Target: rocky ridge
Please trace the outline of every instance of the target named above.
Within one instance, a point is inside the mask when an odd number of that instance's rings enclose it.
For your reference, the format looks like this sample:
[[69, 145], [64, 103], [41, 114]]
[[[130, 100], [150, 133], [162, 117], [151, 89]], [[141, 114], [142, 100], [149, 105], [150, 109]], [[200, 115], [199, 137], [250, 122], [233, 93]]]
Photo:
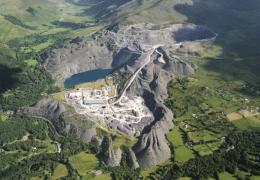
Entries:
[[95, 69], [117, 69], [126, 63], [130, 62], [135, 63], [135, 69], [142, 62], [138, 60], [141, 55], [139, 51], [148, 46], [152, 46], [159, 43], [165, 45], [163, 46], [167, 49], [175, 48], [178, 43], [188, 41], [198, 41], [211, 39], [215, 37], [215, 34], [210, 31], [206, 28], [202, 26], [198, 26], [191, 24], [176, 24], [167, 28], [154, 30], [155, 26], [151, 24], [138, 24], [136, 25], [119, 27], [121, 28], [114, 27], [109, 30], [104, 30], [93, 35], [93, 36], [85, 38], [79, 37], [65, 44], [47, 50], [39, 56], [39, 60], [44, 68], [49, 72], [56, 81], [57, 85], [63, 88], [63, 82], [72, 75]]
[[95, 137], [96, 135], [96, 129], [95, 124], [84, 116], [77, 114], [76, 113], [73, 108], [70, 107], [63, 103], [54, 100], [50, 98], [45, 98], [40, 101], [32, 106], [21, 109], [20, 114], [33, 116], [43, 118], [47, 120], [53, 124], [56, 130], [63, 134], [64, 132], [69, 136], [81, 139], [82, 141], [87, 143], [92, 141]]

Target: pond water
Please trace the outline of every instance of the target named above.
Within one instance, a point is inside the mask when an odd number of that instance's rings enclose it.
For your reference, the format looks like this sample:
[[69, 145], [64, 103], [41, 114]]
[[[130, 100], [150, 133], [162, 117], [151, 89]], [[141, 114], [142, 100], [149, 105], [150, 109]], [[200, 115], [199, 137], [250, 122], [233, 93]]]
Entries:
[[65, 80], [64, 85], [65, 88], [68, 88], [73, 86], [77, 84], [89, 82], [95, 81], [103, 78], [112, 72], [112, 69], [98, 69], [94, 70], [88, 71], [85, 72], [73, 75], [69, 78]]

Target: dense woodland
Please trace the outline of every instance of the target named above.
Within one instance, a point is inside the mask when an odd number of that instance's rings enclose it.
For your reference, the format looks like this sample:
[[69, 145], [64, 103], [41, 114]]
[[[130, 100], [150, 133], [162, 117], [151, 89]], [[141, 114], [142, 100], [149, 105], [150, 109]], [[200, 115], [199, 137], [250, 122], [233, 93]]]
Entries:
[[[33, 47], [39, 44], [47, 42], [51, 39], [54, 45], [63, 42], [66, 38], [66, 33], [61, 34], [57, 34], [45, 35], [37, 35], [11, 40], [7, 43], [9, 45], [6, 47], [0, 47], [0, 56], [1, 60], [0, 69], [0, 78], [1, 82], [0, 91], [0, 105], [3, 110], [17, 110], [18, 108], [35, 102], [46, 93], [50, 93], [57, 90], [57, 88], [53, 86], [53, 81], [50, 76], [41, 66], [37, 65], [37, 61], [39, 54], [42, 50], [38, 53], [37, 49], [33, 49]], [[36, 61], [36, 65], [27, 65], [25, 61], [29, 59]]]
[[[90, 144], [86, 144], [74, 139], [67, 137], [54, 137], [49, 129], [48, 124], [40, 119], [19, 117], [18, 116], [4, 122], [0, 122], [1, 141], [0, 164], [0, 175], [1, 179], [28, 179], [28, 177], [32, 177], [37, 176], [44, 177], [45, 179], [49, 179], [53, 173], [56, 166], [59, 163], [65, 164], [69, 172], [68, 178], [73, 178], [80, 177], [68, 161], [69, 157], [82, 151], [87, 151], [93, 153], [97, 153], [98, 149], [95, 145]], [[43, 142], [50, 139], [54, 142], [60, 143], [62, 151], [61, 153], [55, 153], [55, 151], [51, 151], [49, 145]], [[22, 140], [25, 135], [29, 134], [28, 140]]]

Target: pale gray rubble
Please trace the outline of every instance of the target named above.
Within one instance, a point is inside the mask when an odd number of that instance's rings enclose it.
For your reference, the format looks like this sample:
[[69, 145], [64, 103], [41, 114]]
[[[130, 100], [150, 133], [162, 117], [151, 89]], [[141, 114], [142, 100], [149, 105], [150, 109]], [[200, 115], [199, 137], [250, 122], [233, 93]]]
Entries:
[[[164, 29], [152, 30], [154, 26], [150, 24], [140, 24], [123, 27], [116, 32], [105, 30], [95, 34], [92, 37], [84, 38], [79, 37], [69, 42], [47, 50], [39, 56], [39, 60], [45, 68], [52, 76], [56, 81], [57, 85], [63, 88], [63, 82], [72, 75], [90, 70], [99, 69], [116, 69], [121, 66], [130, 61], [138, 66], [138, 61], [140, 55], [141, 57], [140, 51], [147, 46], [152, 46], [159, 43], [164, 44], [165, 47], [169, 48], [173, 48], [178, 45], [178, 42], [191, 41], [189, 40], [196, 41], [203, 39], [207, 39], [208, 40], [215, 37], [216, 35], [203, 26], [198, 26], [191, 24], [176, 24]], [[173, 39], [177, 37], [177, 40]]]
[[[135, 129], [138, 134], [138, 141], [134, 148], [134, 152], [140, 167], [149, 167], [160, 163], [170, 158], [171, 154], [165, 135], [173, 126], [173, 114], [163, 103], [167, 95], [167, 86], [168, 82], [177, 76], [189, 75], [195, 73], [195, 66], [192, 64], [173, 55], [170, 51], [180, 49], [187, 44], [191, 45], [192, 43], [209, 45], [215, 39], [217, 35], [204, 27], [191, 24], [176, 24], [164, 29], [155, 29], [153, 25], [149, 24], [140, 24], [125, 27], [121, 27], [114, 31], [105, 30], [92, 36], [92, 38], [79, 38], [72, 42], [68, 43], [63, 46], [48, 50], [41, 55], [41, 61], [46, 70], [50, 72], [57, 84], [61, 86], [65, 79], [77, 73], [100, 68], [111, 69], [132, 74], [126, 83], [125, 88], [122, 89], [121, 93], [129, 97], [139, 96], [143, 98], [146, 106], [153, 115], [151, 118], [143, 118], [139, 123], [127, 124], [116, 121], [107, 121], [108, 126], [114, 129], [119, 130], [127, 134], [132, 135], [130, 130]], [[118, 165], [120, 157], [119, 150], [114, 150], [109, 153], [109, 161], [106, 162], [111, 165]], [[115, 102], [120, 101], [120, 96]]]
[[66, 110], [64, 104], [53, 100], [50, 98], [45, 98], [35, 104], [31, 107], [26, 107], [21, 110], [22, 113], [29, 114], [36, 116], [43, 117], [53, 122], [57, 121], [63, 112], [64, 113]]
[[162, 128], [164, 122], [162, 122], [163, 120], [155, 124], [148, 133], [143, 134], [138, 142], [135, 147], [135, 153], [137, 157], [140, 166], [144, 168], [150, 167], [150, 166], [159, 164], [167, 160], [171, 157], [171, 152], [166, 139], [165, 138], [165, 132], [167, 132], [173, 125], [168, 122], [170, 124], [169, 125], [166, 130]]
[[44, 118], [53, 124], [57, 131], [62, 133], [63, 132], [72, 137], [78, 138], [87, 143], [87, 142], [91, 142], [92, 140], [96, 135], [96, 131], [95, 124], [86, 118], [85, 116], [81, 115], [75, 113], [74, 109], [60, 102], [54, 100], [50, 98], [45, 98], [40, 101], [34, 105], [29, 107], [25, 107], [20, 110], [20, 113], [24, 115], [28, 115], [37, 117]]
[[39, 60], [43, 62], [43, 66], [45, 67], [47, 71], [51, 73], [57, 84], [61, 87], [63, 87], [63, 83], [65, 79], [75, 74], [82, 72], [99, 68], [104, 69], [110, 67], [111, 63], [109, 59], [112, 59], [112, 52], [110, 52], [106, 46], [101, 44], [96, 44], [99, 42], [93, 41], [88, 41], [78, 38], [78, 42], [72, 41], [62, 46], [59, 46], [53, 49], [45, 51], [42, 55], [41, 53]]

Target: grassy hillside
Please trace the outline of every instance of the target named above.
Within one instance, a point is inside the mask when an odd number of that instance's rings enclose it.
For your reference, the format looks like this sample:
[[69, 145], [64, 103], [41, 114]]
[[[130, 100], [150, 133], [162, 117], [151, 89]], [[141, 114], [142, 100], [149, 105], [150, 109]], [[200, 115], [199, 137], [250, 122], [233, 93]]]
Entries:
[[0, 42], [5, 42], [11, 39], [37, 33], [54, 33], [68, 31], [68, 30], [73, 34], [87, 34], [89, 30], [89, 32], [99, 27], [95, 20], [90, 16], [81, 16], [80, 14], [84, 12], [84, 7], [80, 6], [74, 5], [63, 0], [51, 0], [53, 1], [45, 0], [31, 0], [27, 1], [13, 0], [8, 1], [0, 1], [0, 20], [1, 24], [0, 29]]

